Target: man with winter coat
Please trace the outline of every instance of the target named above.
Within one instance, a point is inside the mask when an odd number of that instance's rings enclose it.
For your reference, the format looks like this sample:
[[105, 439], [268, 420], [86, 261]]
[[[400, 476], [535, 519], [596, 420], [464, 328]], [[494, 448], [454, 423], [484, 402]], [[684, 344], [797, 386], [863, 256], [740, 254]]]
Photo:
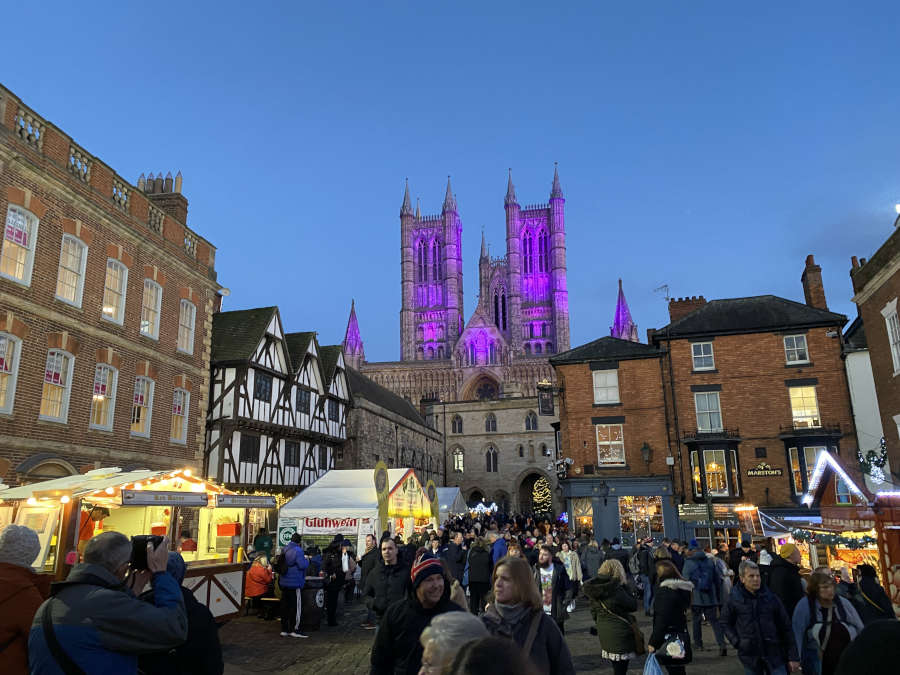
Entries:
[[381, 552], [383, 563], [373, 568], [367, 577], [363, 593], [365, 605], [375, 614], [376, 620], [380, 622], [388, 607], [392, 604], [406, 597], [407, 592], [410, 586], [409, 568], [398, 562], [398, 551], [394, 540], [387, 538], [381, 542]]
[[885, 619], [895, 619], [894, 612], [891, 601], [883, 588], [879, 585], [875, 568], [868, 564], [862, 564], [857, 567], [859, 574], [858, 591], [852, 598], [853, 602], [862, 621], [866, 626], [875, 621]]
[[443, 559], [446, 563], [451, 576], [457, 581], [462, 584], [466, 558], [466, 552], [463, 543], [463, 537], [461, 532], [455, 532], [452, 539], [447, 545], [443, 552]]
[[603, 561], [603, 555], [599, 548], [598, 542], [593, 537], [585, 548], [581, 560], [586, 579], [590, 579], [597, 576], [599, 568]]
[[[381, 553], [379, 549], [374, 535], [370, 534], [366, 536], [366, 551], [360, 558], [359, 562], [360, 572], [360, 579], [359, 586], [361, 593], [365, 592], [368, 577], [382, 562]], [[376, 626], [375, 622], [376, 617], [372, 609], [367, 607], [367, 614], [366, 619], [361, 625], [362, 629], [373, 630]]]
[[470, 547], [467, 559], [469, 570], [468, 578], [469, 598], [469, 608], [472, 614], [478, 615], [484, 611], [486, 597], [490, 591], [492, 570], [491, 554], [489, 544], [482, 538], [477, 538]]
[[631, 578], [632, 574], [629, 568], [629, 560], [630, 556], [628, 552], [622, 548], [619, 538], [615, 537], [612, 541], [611, 546], [606, 555], [606, 559], [617, 559], [623, 566], [629, 579]]
[[741, 562], [745, 560], [749, 560], [755, 563], [757, 562], [757, 553], [751, 547], [751, 541], [750, 536], [745, 534], [742, 538], [740, 547], [731, 550], [728, 554], [728, 564], [734, 574], [735, 579], [739, 578], [739, 567]]
[[0, 673], [7, 675], [25, 675], [28, 671], [28, 661], [27, 646], [30, 629], [36, 612], [49, 593], [50, 576], [35, 574], [30, 567], [41, 550], [39, 538], [36, 532], [28, 527], [10, 524], [5, 527], [0, 534], [0, 647], [5, 646], [0, 652]]
[[643, 585], [643, 605], [645, 614], [649, 616], [652, 602], [652, 595], [653, 591], [651, 581], [651, 574], [654, 566], [652, 546], [653, 538], [648, 538], [639, 543], [638, 549], [636, 553], [639, 571], [638, 576]]
[[[84, 562], [73, 567], [66, 580], [52, 584], [50, 598], [42, 604], [34, 618], [28, 641], [31, 675], [58, 675], [79, 669], [87, 673], [137, 674], [138, 655], [173, 649], [183, 643], [189, 634], [183, 597], [177, 582], [167, 571], [169, 541], [166, 537], [155, 549], [151, 543], [147, 547], [147, 570], [131, 571], [126, 581], [132, 549], [131, 541], [119, 532], [104, 532], [90, 539], [84, 550]], [[149, 580], [153, 589], [153, 604], [135, 598], [134, 590], [143, 588]]]
[[508, 546], [505, 539], [495, 530], [493, 530], [488, 533], [488, 538], [491, 545], [491, 556], [492, 568], [502, 558], [506, 556], [508, 551]]
[[564, 624], [568, 617], [567, 606], [571, 600], [571, 585], [564, 566], [558, 559], [554, 558], [551, 547], [547, 545], [542, 545], [539, 552], [538, 565], [533, 569], [534, 579], [543, 601], [543, 609], [556, 623], [563, 635], [565, 634]]
[[704, 615], [712, 627], [722, 657], [727, 654], [724, 636], [721, 624], [718, 620], [718, 612], [722, 602], [720, 595], [722, 579], [717, 567], [697, 544], [696, 540], [690, 540], [690, 551], [683, 568], [683, 576], [694, 584], [692, 595], [693, 648], [699, 651], [703, 651], [702, 626], [702, 620]]
[[801, 553], [794, 544], [788, 543], [781, 546], [779, 554], [771, 556], [769, 567], [769, 588], [781, 601], [789, 615], [791, 616], [796, 605], [805, 595], [801, 576], [799, 570], [799, 564], [801, 560]]
[[724, 607], [722, 622], [725, 635], [738, 652], [739, 657], [748, 675], [768, 673], [772, 675], [784, 675], [788, 672], [796, 672], [800, 666], [797, 646], [791, 621], [779, 599], [766, 587], [762, 586], [759, 568], [755, 562], [746, 559], [739, 566], [740, 583], [735, 585]]
[[302, 539], [298, 533], [294, 533], [282, 552], [285, 567], [287, 571], [279, 576], [278, 582], [282, 592], [281, 597], [281, 636], [286, 637], [304, 638], [308, 637], [299, 629], [302, 610], [301, 595], [305, 580], [306, 573], [309, 563], [300, 544]]
[[445, 581], [443, 565], [440, 560], [427, 557], [414, 566], [408, 576], [412, 589], [407, 597], [392, 604], [385, 613], [379, 625], [370, 658], [371, 668], [370, 675], [417, 675], [422, 665], [423, 648], [419, 639], [422, 633], [434, 616], [452, 611], [464, 611], [461, 607], [450, 601], [450, 586]]

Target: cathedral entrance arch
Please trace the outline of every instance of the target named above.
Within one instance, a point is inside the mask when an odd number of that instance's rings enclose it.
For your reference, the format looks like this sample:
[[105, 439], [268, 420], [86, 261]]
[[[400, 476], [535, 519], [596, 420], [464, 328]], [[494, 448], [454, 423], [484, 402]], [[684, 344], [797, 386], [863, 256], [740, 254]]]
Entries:
[[470, 508], [474, 508], [478, 504], [483, 502], [484, 498], [483, 494], [480, 490], [476, 489], [470, 492], [467, 504]]
[[499, 383], [497, 379], [486, 373], [480, 373], [472, 378], [463, 388], [462, 400], [494, 400], [499, 398]]

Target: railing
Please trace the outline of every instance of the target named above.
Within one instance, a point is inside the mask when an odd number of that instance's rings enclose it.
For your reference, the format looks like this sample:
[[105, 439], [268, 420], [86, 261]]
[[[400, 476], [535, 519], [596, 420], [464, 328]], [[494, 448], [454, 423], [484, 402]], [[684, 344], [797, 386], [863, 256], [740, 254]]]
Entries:
[[122, 209], [126, 211], [128, 210], [128, 206], [130, 193], [130, 186], [122, 180], [114, 177], [112, 189], [113, 191], [112, 198], [113, 202]]
[[25, 142], [40, 151], [43, 143], [45, 124], [43, 120], [33, 113], [20, 106], [14, 119], [15, 133]]
[[811, 426], [804, 423], [792, 422], [788, 424], [782, 424], [780, 427], [780, 434], [784, 436], [805, 436], [828, 435], [840, 435], [842, 431], [840, 423], [823, 421], [818, 426]]
[[148, 225], [149, 229], [158, 234], [162, 235], [163, 231], [163, 222], [166, 214], [160, 209], [152, 205], [149, 205], [149, 212]]
[[696, 430], [686, 431], [682, 432], [682, 440], [707, 440], [730, 439], [740, 439], [739, 429], [725, 429], [713, 431]]
[[71, 142], [70, 146], [68, 162], [68, 170], [77, 178], [86, 183], [90, 183], [90, 178], [92, 159], [86, 152]]

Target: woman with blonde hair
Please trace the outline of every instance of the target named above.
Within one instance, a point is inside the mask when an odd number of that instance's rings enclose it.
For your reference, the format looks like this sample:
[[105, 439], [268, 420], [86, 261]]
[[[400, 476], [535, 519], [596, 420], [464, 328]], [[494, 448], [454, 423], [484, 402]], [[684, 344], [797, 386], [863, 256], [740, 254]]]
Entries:
[[564, 540], [561, 545], [561, 550], [558, 555], [564, 566], [567, 574], [572, 585], [571, 601], [567, 609], [571, 614], [575, 609], [575, 599], [578, 594], [583, 577], [580, 560], [577, 552], [571, 549], [571, 545], [568, 540]]
[[491, 634], [510, 638], [520, 647], [537, 671], [551, 675], [574, 675], [575, 671], [570, 651], [555, 621], [543, 611], [543, 600], [534, 579], [532, 569], [524, 558], [504, 557], [496, 565], [493, 572], [493, 600], [481, 617], [487, 629]]
[[637, 610], [637, 602], [626, 590], [626, 573], [620, 561], [610, 558], [601, 564], [597, 576], [584, 583], [583, 590], [591, 603], [591, 613], [595, 623], [601, 646], [601, 656], [611, 661], [614, 675], [619, 675], [626, 672], [630, 660], [636, 657], [639, 648], [636, 642], [635, 619], [632, 613]]
[[478, 618], [467, 612], [448, 612], [434, 617], [419, 637], [423, 648], [422, 664], [418, 675], [442, 675], [448, 671], [456, 655], [461, 648], [470, 642], [488, 637], [488, 632], [484, 625]]

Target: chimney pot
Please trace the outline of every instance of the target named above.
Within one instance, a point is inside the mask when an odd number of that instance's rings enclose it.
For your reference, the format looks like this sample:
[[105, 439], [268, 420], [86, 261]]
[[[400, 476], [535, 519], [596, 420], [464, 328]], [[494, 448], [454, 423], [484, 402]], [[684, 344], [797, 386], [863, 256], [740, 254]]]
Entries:
[[168, 193], [172, 192], [173, 184], [173, 179], [171, 173], [172, 172], [168, 172], [164, 180], [164, 184], [163, 189], [164, 192]]
[[851, 259], [851, 263], [852, 269], [858, 269], [860, 265], [857, 256], [852, 256]]
[[811, 254], [806, 257], [805, 267], [801, 276], [801, 282], [803, 287], [805, 300], [808, 306], [824, 310], [828, 310], [822, 278], [821, 267], [815, 263], [813, 254]]
[[174, 189], [175, 192], [180, 194], [182, 191], [182, 180], [183, 180], [181, 171], [179, 170], [175, 176]]
[[862, 266], [866, 264], [867, 260], [867, 258], [860, 258], [860, 266]]
[[137, 183], [137, 186], [139, 190], [144, 190], [145, 186], [145, 177], [143, 173], [139, 176]]

